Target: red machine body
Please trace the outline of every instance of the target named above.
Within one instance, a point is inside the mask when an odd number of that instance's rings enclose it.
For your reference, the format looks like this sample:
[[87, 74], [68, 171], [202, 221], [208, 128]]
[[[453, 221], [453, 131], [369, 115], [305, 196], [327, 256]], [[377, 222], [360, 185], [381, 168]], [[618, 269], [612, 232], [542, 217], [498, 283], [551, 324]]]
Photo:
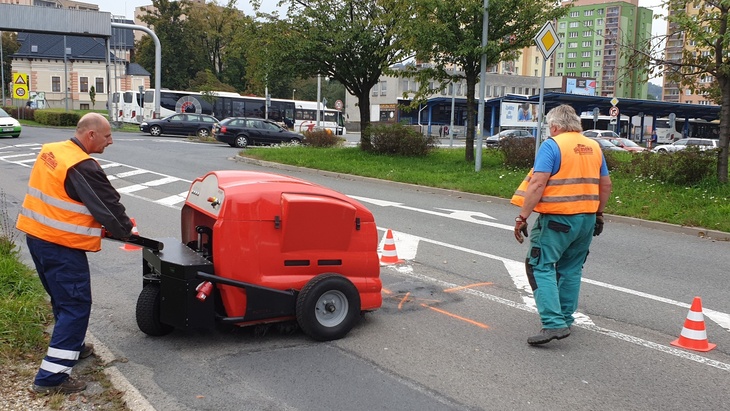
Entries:
[[[205, 244], [203, 252], [213, 263], [215, 276], [277, 290], [300, 290], [315, 276], [328, 273], [341, 275], [353, 283], [359, 293], [361, 311], [371, 311], [380, 307], [382, 303], [379, 261], [377, 253], [378, 233], [372, 213], [358, 202], [336, 191], [299, 179], [275, 174], [243, 171], [213, 171], [195, 180], [192, 184], [181, 215], [182, 242], [190, 246], [195, 243]], [[246, 288], [219, 283], [215, 284], [228, 317], [248, 317]], [[240, 325], [285, 320], [279, 317], [261, 319]], [[201, 235], [211, 236], [207, 241], [201, 241]], [[210, 227], [202, 235], [199, 227]]]

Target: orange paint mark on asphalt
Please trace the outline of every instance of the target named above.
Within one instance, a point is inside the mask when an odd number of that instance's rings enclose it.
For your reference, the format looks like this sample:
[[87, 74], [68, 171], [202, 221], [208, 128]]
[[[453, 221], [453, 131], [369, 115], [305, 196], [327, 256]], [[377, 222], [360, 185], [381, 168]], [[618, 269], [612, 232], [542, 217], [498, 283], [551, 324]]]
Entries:
[[406, 302], [408, 301], [408, 297], [410, 296], [410, 292], [407, 292], [404, 297], [400, 300], [398, 307], [399, 310], [402, 309], [402, 305]]
[[483, 283], [478, 283], [464, 286], [456, 287], [448, 289], [445, 289], [444, 292], [452, 292], [475, 287], [486, 285], [491, 285], [494, 283], [490, 282], [481, 282]]
[[485, 324], [463, 317], [457, 315], [434, 307], [429, 306], [425, 304], [421, 304], [421, 306], [425, 307], [453, 318], [458, 319], [479, 327], [484, 329], [488, 329], [490, 327]]
[[393, 293], [389, 290], [383, 287], [381, 287], [382, 292], [386, 294], [391, 294]]

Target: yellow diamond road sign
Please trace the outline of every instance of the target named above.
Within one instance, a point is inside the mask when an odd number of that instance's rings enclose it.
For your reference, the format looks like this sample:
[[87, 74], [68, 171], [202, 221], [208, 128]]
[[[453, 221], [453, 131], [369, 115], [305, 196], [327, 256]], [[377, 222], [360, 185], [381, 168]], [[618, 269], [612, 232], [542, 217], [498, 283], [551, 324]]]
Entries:
[[560, 41], [556, 32], [551, 22], [547, 22], [538, 33], [534, 39], [535, 43], [542, 53], [546, 60], [550, 58], [552, 54], [560, 45]]

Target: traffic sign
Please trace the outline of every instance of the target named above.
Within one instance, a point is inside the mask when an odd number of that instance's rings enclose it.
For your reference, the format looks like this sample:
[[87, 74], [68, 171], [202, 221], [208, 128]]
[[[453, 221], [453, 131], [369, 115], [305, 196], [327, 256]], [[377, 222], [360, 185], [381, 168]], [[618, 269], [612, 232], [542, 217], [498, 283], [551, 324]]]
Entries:
[[618, 117], [619, 113], [619, 108], [615, 106], [614, 106], [609, 109], [609, 113], [611, 117]]
[[22, 73], [13, 73], [12, 78], [13, 89], [12, 92], [13, 98], [26, 99], [28, 94], [28, 74]]
[[594, 122], [597, 121], [600, 114], [600, 110], [597, 106], [593, 111], [593, 118]]
[[619, 102], [619, 100], [615, 97], [613, 97], [610, 101], [612, 105], [612, 106], [616, 106]]
[[535, 37], [534, 40], [537, 46], [540, 50], [546, 60], [550, 58], [553, 52], [558, 48], [560, 44], [560, 40], [551, 22], [549, 20], [542, 28]]
[[340, 110], [342, 110], [343, 106], [343, 102], [342, 101], [338, 99], [335, 103], [335, 109]]

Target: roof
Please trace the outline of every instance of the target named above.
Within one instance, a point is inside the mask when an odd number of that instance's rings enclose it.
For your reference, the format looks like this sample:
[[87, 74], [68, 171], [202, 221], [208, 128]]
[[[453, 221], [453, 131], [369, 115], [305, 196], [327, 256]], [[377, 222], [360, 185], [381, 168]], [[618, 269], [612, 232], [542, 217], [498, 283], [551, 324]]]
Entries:
[[126, 69], [126, 73], [127, 75], [138, 76], [150, 76], [151, 74], [145, 69], [140, 65], [136, 63], [128, 63]]

